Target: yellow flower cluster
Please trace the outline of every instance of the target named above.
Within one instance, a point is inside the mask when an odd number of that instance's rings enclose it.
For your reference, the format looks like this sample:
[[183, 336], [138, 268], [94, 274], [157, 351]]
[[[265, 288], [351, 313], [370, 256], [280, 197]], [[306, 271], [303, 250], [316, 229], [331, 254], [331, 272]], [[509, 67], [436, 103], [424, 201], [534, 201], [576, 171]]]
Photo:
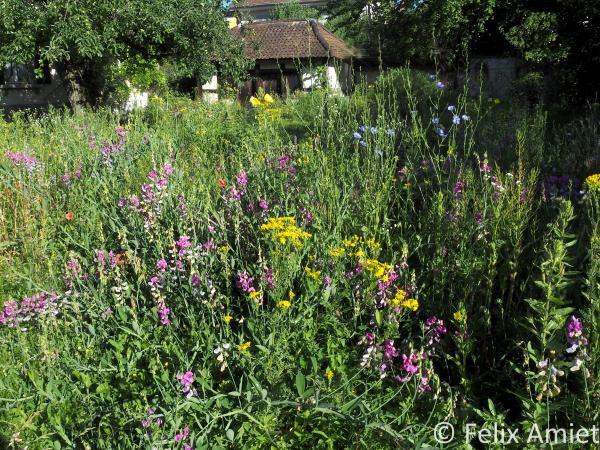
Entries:
[[595, 174], [587, 177], [585, 181], [585, 184], [589, 191], [600, 191], [600, 174]]
[[250, 98], [250, 102], [253, 107], [258, 108], [266, 108], [270, 106], [274, 101], [273, 97], [269, 94], [268, 93], [263, 95], [258, 94], [258, 96], [253, 96]]
[[416, 299], [408, 298], [407, 293], [403, 290], [399, 288], [394, 297], [388, 302], [394, 307], [400, 307], [410, 309], [415, 312], [418, 309], [419, 305], [418, 301]]
[[341, 247], [330, 249], [329, 255], [333, 257], [340, 257], [344, 254], [348, 254], [350, 256], [359, 257], [359, 258], [364, 256], [366, 251], [376, 252], [381, 249], [381, 245], [373, 239], [365, 239], [362, 237], [355, 235], [350, 238], [343, 241]]
[[392, 265], [385, 263], [380, 262], [374, 259], [368, 259], [364, 262], [361, 261], [361, 265], [364, 269], [373, 274], [376, 278], [381, 279], [384, 281], [387, 281], [387, 277], [386, 273], [392, 269]]
[[280, 300], [277, 304], [276, 306], [281, 309], [287, 309], [291, 307], [291, 302], [287, 300]]
[[284, 245], [289, 242], [296, 247], [300, 247], [302, 244], [302, 239], [307, 239], [313, 236], [309, 233], [304, 231], [297, 226], [295, 218], [291, 217], [282, 217], [278, 218], [270, 218], [266, 224], [261, 225], [261, 230], [271, 232], [274, 239]]

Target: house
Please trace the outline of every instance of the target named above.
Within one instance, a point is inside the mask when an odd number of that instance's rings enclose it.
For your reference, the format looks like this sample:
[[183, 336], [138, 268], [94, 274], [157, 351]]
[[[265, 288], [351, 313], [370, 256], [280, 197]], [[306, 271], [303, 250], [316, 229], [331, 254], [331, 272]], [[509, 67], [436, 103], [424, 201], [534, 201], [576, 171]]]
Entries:
[[239, 24], [230, 31], [237, 37], [244, 41], [246, 56], [255, 60], [255, 67], [249, 72], [250, 78], [241, 87], [240, 98], [244, 100], [253, 95], [261, 88], [267, 92], [285, 95], [292, 91], [309, 89], [326, 85], [333, 91], [346, 94], [352, 87], [352, 68], [357, 52], [316, 20], [270, 20]]
[[[290, 2], [290, 0], [238, 0], [229, 8], [228, 13], [232, 15], [237, 12], [241, 17], [251, 18], [253, 21], [264, 20], [270, 20], [274, 9], [279, 5], [285, 4]], [[327, 0], [296, 0], [300, 5], [317, 9], [323, 10], [327, 4]]]
[[0, 68], [0, 111], [7, 113], [15, 109], [36, 107], [61, 106], [67, 103], [68, 96], [62, 80], [56, 70], [48, 66], [43, 67], [36, 71], [33, 64], [16, 64], [12, 63]]

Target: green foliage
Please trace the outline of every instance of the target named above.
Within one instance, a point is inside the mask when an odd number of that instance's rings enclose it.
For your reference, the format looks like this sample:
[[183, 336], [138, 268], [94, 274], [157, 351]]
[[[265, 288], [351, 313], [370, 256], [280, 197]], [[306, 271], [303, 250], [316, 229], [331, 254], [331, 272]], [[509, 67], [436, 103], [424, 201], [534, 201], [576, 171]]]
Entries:
[[241, 45], [231, 37], [224, 21], [222, 2], [214, 0], [201, 3], [191, 0], [178, 0], [173, 2], [153, 1], [129, 1], [118, 5], [112, 2], [79, 0], [70, 2], [54, 1], [45, 2], [43, 7], [21, 0], [4, 0], [0, 9], [0, 65], [11, 62], [24, 63], [34, 60], [54, 64], [64, 72], [67, 80], [85, 87], [84, 97], [87, 102], [97, 102], [105, 88], [102, 78], [107, 68], [121, 61], [127, 76], [135, 69], [141, 71], [135, 77], [145, 78], [149, 75], [148, 68], [160, 63], [176, 63], [182, 72], [201, 81], [206, 81], [215, 73], [217, 64], [225, 76], [239, 76], [247, 66], [242, 56]]
[[319, 9], [300, 4], [297, 0], [293, 0], [286, 3], [280, 4], [274, 7], [270, 17], [274, 20], [279, 20], [292, 19], [296, 20], [317, 19], [320, 17], [321, 13]]
[[[363, 84], [347, 99], [319, 89], [247, 108], [229, 101], [211, 105], [166, 95], [122, 123], [111, 110], [48, 113], [34, 118], [22, 112], [0, 126], [0, 147], [35, 156], [36, 161], [11, 152], [0, 155], [0, 370], [0, 447], [57, 448], [247, 448], [251, 449], [348, 448], [389, 449], [436, 447], [432, 427], [447, 419], [456, 425], [457, 438], [448, 448], [464, 448], [463, 425], [472, 421], [486, 426], [592, 425], [599, 407], [599, 213], [597, 191], [580, 196], [580, 183], [552, 184], [549, 174], [590, 175], [598, 152], [597, 121], [593, 112], [563, 122], [541, 107], [468, 98], [463, 91], [442, 90], [424, 73], [399, 70], [384, 74], [371, 88]], [[44, 291], [58, 293], [57, 314], [33, 314], [12, 328], [11, 303]], [[575, 351], [564, 327], [573, 314], [584, 326]], [[402, 383], [408, 372], [402, 355], [411, 356], [417, 375]], [[178, 376], [190, 371], [195, 376], [187, 391]], [[442, 319], [446, 334], [431, 325]], [[387, 293], [380, 288], [394, 276]], [[191, 434], [177, 442], [187, 426]]]

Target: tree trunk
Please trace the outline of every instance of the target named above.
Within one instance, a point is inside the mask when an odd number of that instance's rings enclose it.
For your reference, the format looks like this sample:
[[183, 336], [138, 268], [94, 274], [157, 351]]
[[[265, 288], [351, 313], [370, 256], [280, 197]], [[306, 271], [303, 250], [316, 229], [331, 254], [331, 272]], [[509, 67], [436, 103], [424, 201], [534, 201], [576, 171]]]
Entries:
[[72, 64], [66, 63], [59, 66], [60, 73], [63, 78], [65, 87], [68, 95], [70, 106], [74, 109], [88, 108], [97, 106], [101, 102], [103, 91], [103, 87], [102, 68], [92, 64], [87, 63], [81, 64]]

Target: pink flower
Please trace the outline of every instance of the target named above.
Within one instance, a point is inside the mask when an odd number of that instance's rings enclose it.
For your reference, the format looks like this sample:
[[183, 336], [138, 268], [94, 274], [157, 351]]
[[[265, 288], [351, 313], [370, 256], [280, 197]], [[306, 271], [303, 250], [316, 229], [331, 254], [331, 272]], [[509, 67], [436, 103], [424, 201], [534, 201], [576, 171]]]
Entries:
[[160, 259], [156, 264], [157, 269], [161, 271], [165, 271], [168, 267], [166, 260], [162, 259]]
[[180, 442], [186, 439], [190, 435], [190, 431], [188, 427], [186, 426], [182, 431], [182, 432], [176, 434], [175, 436], [175, 440], [176, 442]]
[[269, 204], [268, 203], [265, 199], [261, 199], [259, 202], [259, 207], [263, 210], [267, 210], [269, 208]]

